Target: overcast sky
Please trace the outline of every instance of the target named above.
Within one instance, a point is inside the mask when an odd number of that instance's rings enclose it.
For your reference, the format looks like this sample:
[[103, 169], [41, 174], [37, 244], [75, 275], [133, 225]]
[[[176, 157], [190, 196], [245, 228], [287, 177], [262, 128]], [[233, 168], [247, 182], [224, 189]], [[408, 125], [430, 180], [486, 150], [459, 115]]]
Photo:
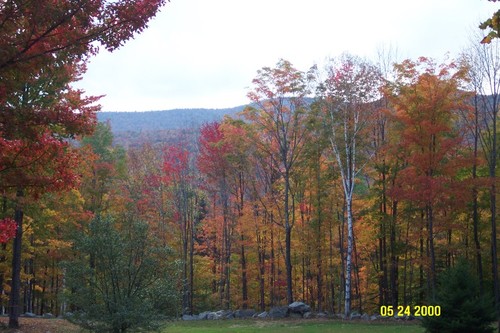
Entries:
[[397, 48], [400, 59], [428, 56], [441, 61], [447, 52], [454, 58], [468, 44], [472, 33], [480, 23], [497, 10], [498, 5], [484, 0], [423, 0], [415, 1], [393, 0], [361, 0], [355, 1], [311, 0], [171, 0], [151, 22], [148, 29], [114, 53], [103, 51], [91, 60], [83, 80], [78, 85], [90, 95], [106, 95], [101, 101], [103, 111], [131, 111], [164, 110], [178, 108], [226, 108], [249, 103], [246, 95], [257, 70], [265, 66], [274, 66], [280, 58], [288, 59], [297, 68], [305, 71], [315, 63], [322, 63], [326, 58], [338, 56], [343, 52], [374, 59], [379, 48]]

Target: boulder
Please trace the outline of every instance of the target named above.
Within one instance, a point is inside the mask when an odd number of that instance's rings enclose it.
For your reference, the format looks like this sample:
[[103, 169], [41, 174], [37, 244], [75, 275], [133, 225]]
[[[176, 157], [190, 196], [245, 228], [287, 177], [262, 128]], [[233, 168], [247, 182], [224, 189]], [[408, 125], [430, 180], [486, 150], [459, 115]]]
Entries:
[[219, 318], [217, 312], [209, 312], [207, 316], [207, 320], [215, 320], [220, 319], [220, 316]]
[[198, 315], [198, 319], [202, 320], [206, 320], [208, 319], [208, 315], [212, 312], [208, 311], [204, 311], [206, 312], [203, 312]]
[[256, 316], [257, 318], [262, 319], [266, 318], [268, 317], [268, 313], [269, 312], [265, 311], [261, 313]]
[[214, 312], [210, 312], [207, 317], [208, 320], [214, 320], [229, 319], [234, 318], [233, 312], [230, 310], [221, 310]]
[[370, 315], [369, 315], [365, 313], [366, 314], [362, 314], [361, 317], [361, 319], [364, 320], [369, 321], [370, 319]]
[[29, 312], [27, 312], [22, 315], [21, 316], [30, 318], [34, 318], [37, 317], [36, 314]]
[[241, 310], [236, 310], [234, 313], [234, 318], [242, 319], [245, 318], [252, 318], [256, 313], [256, 311], [252, 309], [245, 309]]
[[357, 311], [354, 311], [350, 314], [350, 318], [351, 320], [356, 319], [361, 319], [362, 315], [358, 312]]
[[294, 302], [288, 305], [289, 312], [291, 313], [298, 313], [302, 315], [307, 312], [310, 312], [311, 310], [310, 306], [302, 302]]
[[309, 319], [314, 318], [314, 317], [313, 313], [309, 311], [310, 312], [306, 312], [303, 314], [303, 318], [305, 319]]
[[326, 318], [328, 317], [328, 313], [324, 312], [319, 312], [315, 314], [315, 317], [318, 318]]
[[182, 315], [182, 320], [186, 321], [199, 320], [199, 317], [196, 315], [191, 315], [186, 314]]
[[289, 312], [289, 308], [286, 306], [278, 306], [280, 307], [275, 307], [271, 308], [268, 314], [269, 317], [272, 318], [284, 318], [288, 316]]
[[53, 314], [49, 313], [44, 313], [42, 317], [45, 318], [50, 318], [48, 319], [52, 318], [56, 318], [55, 317]]

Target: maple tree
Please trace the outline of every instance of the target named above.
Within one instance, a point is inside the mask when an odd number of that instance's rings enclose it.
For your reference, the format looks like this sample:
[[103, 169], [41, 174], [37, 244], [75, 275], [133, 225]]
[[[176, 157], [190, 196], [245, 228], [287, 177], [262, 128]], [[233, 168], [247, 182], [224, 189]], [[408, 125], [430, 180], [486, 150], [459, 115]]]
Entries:
[[0, 4], [0, 47], [2, 51], [0, 55], [0, 105], [4, 105], [12, 94], [16, 92], [15, 86], [20, 82], [24, 82], [23, 75], [32, 76], [56, 65], [62, 61], [73, 62], [84, 60], [97, 52], [96, 42], [102, 45], [108, 50], [115, 50], [136, 34], [144, 30], [150, 20], [165, 2], [164, 0], [144, 0], [124, 1], [39, 1], [5, 1]]
[[74, 172], [80, 156], [77, 151], [67, 140], [91, 132], [95, 123], [94, 112], [99, 108], [94, 104], [97, 99], [84, 97], [82, 91], [72, 89], [69, 83], [79, 78], [83, 65], [62, 63], [61, 65], [45, 69], [38, 74], [26, 77], [24, 82], [17, 84], [16, 88], [5, 100], [6, 104], [2, 109], [0, 120], [0, 172], [1, 186], [4, 192], [15, 191], [17, 205], [13, 216], [18, 226], [14, 244], [12, 289], [10, 306], [11, 310], [9, 326], [18, 327], [19, 296], [23, 210], [23, 198], [27, 195], [37, 196], [46, 191], [58, 191], [73, 187], [79, 182], [78, 175]]
[[395, 111], [394, 120], [398, 125], [400, 136], [399, 142], [406, 165], [399, 173], [396, 187], [392, 189], [392, 195], [399, 200], [410, 200], [422, 211], [426, 224], [429, 259], [427, 272], [430, 283], [429, 298], [433, 299], [435, 295], [437, 265], [436, 267], [435, 235], [438, 224], [439, 210], [447, 204], [456, 204], [465, 199], [459, 194], [463, 190], [456, 178], [458, 171], [467, 165], [457, 150], [462, 139], [452, 127], [452, 121], [456, 115], [457, 110], [469, 108], [465, 101], [469, 95], [458, 92], [465, 80], [465, 69], [458, 67], [453, 64], [436, 66], [431, 59], [421, 58], [416, 62], [408, 60], [396, 65], [397, 83], [390, 88], [390, 100]]
[[[259, 148], [268, 153], [284, 182], [282, 206], [279, 222], [285, 230], [285, 257], [287, 292], [287, 300], [289, 304], [293, 302], [292, 268], [291, 255], [291, 233], [295, 223], [293, 207], [294, 203], [291, 197], [291, 174], [295, 164], [300, 157], [307, 131], [305, 126], [306, 110], [305, 98], [307, 94], [305, 74], [294, 68], [290, 62], [282, 59], [277, 63], [275, 68], [264, 67], [257, 72], [257, 76], [253, 81], [254, 88], [248, 94], [249, 99], [257, 106], [245, 109], [245, 117], [254, 123], [267, 139], [259, 144]], [[273, 153], [272, 149], [276, 149]]]
[[[485, 21], [480, 24], [479, 27], [482, 30], [489, 30], [488, 34], [482, 38], [481, 43], [484, 44], [488, 44], [492, 42], [492, 40], [493, 40], [500, 37], [499, 32], [500, 34], [500, 10], [498, 10], [489, 18]], [[489, 0], [487, 1], [493, 2], [497, 2], [497, 0]]]
[[[199, 137], [200, 150], [198, 158], [198, 168], [205, 175], [213, 187], [211, 193], [214, 201], [214, 205], [220, 205], [222, 222], [221, 220], [220, 231], [215, 234], [219, 237], [220, 245], [216, 241], [214, 250], [217, 252], [220, 259], [220, 271], [219, 284], [221, 287], [219, 290], [219, 295], [221, 305], [228, 309], [230, 302], [230, 261], [232, 250], [232, 244], [231, 240], [234, 230], [234, 221], [230, 207], [230, 165], [226, 157], [230, 149], [228, 143], [224, 141], [224, 134], [219, 123], [215, 122], [204, 125], [200, 130], [200, 139]], [[212, 212], [214, 220], [217, 220], [217, 211], [215, 208]]]
[[0, 3], [1, 40], [0, 45], [0, 103], [2, 111], [0, 115], [0, 174], [3, 189], [15, 189], [17, 205], [14, 216], [17, 224], [17, 232], [14, 241], [12, 288], [10, 295], [10, 327], [18, 327], [23, 208], [22, 200], [28, 190], [37, 197], [39, 191], [60, 190], [76, 185], [78, 178], [72, 171], [79, 158], [74, 148], [69, 145], [68, 139], [90, 133], [95, 123], [94, 112], [99, 108], [92, 104], [99, 98], [93, 97], [84, 97], [82, 91], [71, 88], [70, 83], [78, 79], [85, 69], [85, 60], [97, 51], [94, 42], [99, 42], [109, 50], [116, 49], [136, 33], [142, 31], [165, 1], [130, 1], [108, 2], [87, 1], [77, 2], [64, 1], [58, 2], [30, 2], [9, 1]]

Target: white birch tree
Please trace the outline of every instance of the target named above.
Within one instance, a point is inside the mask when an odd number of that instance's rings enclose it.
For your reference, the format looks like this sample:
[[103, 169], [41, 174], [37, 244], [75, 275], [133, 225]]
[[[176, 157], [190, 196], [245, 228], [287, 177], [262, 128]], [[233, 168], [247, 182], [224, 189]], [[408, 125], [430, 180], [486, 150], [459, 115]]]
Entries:
[[357, 57], [345, 53], [338, 59], [331, 59], [326, 68], [326, 79], [321, 82], [318, 87], [319, 99], [323, 111], [325, 130], [329, 140], [333, 159], [340, 175], [346, 208], [347, 232], [347, 248], [345, 262], [345, 307], [344, 312], [347, 319], [351, 313], [351, 278], [353, 257], [354, 235], [354, 217], [352, 205], [355, 191], [355, 179], [361, 171], [366, 160], [373, 153], [366, 150], [362, 144], [365, 131], [370, 124], [375, 107], [372, 102], [379, 97], [379, 89], [381, 81], [378, 69], [369, 63]]

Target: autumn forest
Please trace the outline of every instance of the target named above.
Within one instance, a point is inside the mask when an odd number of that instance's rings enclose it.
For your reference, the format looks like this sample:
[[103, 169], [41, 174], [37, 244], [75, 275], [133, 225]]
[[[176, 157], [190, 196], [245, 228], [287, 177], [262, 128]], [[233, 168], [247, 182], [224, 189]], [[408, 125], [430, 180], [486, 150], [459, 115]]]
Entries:
[[440, 290], [440, 275], [463, 259], [469, 262], [483, 294], [491, 296], [490, 307], [498, 309], [500, 301], [497, 240], [498, 166], [498, 112], [500, 100], [500, 45], [496, 39], [487, 44], [474, 43], [456, 59], [439, 62], [429, 58], [398, 60], [392, 52], [380, 52], [378, 59], [370, 60], [346, 53], [302, 71], [285, 59], [257, 71], [248, 91], [249, 104], [239, 113], [196, 127], [172, 130], [170, 137], [124, 148], [113, 141], [112, 124], [96, 120], [99, 99], [71, 86], [84, 74], [87, 60], [97, 52], [96, 43], [112, 51], [143, 29], [164, 1], [141, 0], [109, 2], [59, 2], [37, 8], [4, 1], [0, 6], [0, 51], [0, 78], [0, 313], [10, 315], [10, 327], [17, 327], [20, 313], [64, 315], [84, 313], [80, 323], [89, 328], [96, 321], [84, 319], [98, 304], [135, 314], [158, 313], [172, 318], [214, 309], [253, 309], [260, 311], [302, 300], [315, 311], [342, 314], [348, 319], [352, 312], [378, 314], [381, 306], [433, 305]]

